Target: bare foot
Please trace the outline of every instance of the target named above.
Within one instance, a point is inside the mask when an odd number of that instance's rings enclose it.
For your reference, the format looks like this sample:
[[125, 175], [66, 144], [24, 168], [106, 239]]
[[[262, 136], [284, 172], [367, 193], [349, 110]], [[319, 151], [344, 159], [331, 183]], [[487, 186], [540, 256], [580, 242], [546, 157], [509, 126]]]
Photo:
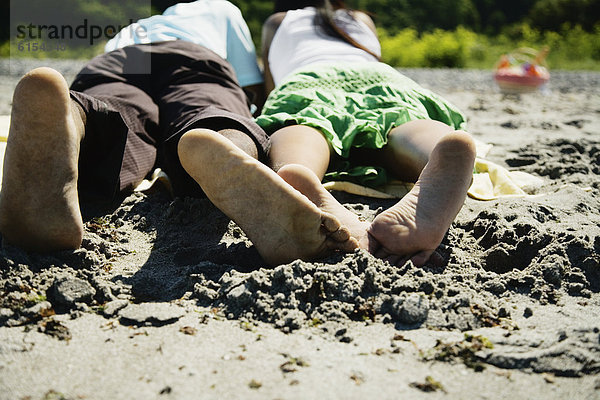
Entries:
[[71, 101], [66, 81], [58, 72], [48, 68], [38, 68], [24, 75], [14, 91], [10, 129], [5, 156], [0, 202], [0, 230], [5, 240], [26, 250], [47, 251], [78, 248], [82, 243], [83, 225], [79, 205], [77, 189], [79, 144], [83, 136], [84, 126], [80, 112]]
[[392, 263], [398, 263], [409, 259], [416, 265], [421, 265], [426, 262], [441, 242], [447, 230], [463, 205], [471, 181], [475, 155], [475, 146], [471, 136], [464, 132], [457, 131], [443, 137], [436, 146], [413, 189], [395, 205], [376, 217], [368, 231], [371, 238], [369, 251], [378, 257], [386, 259]]
[[184, 168], [202, 188], [208, 197], [217, 207], [238, 224], [248, 236], [266, 262], [271, 265], [276, 265], [297, 259], [310, 260], [324, 256], [334, 250], [351, 251], [359, 245], [351, 238], [347, 229], [343, 227], [335, 216], [320, 210], [303, 195], [289, 185], [268, 167], [248, 155], [227, 139], [215, 132], [205, 129], [193, 129], [182, 136], [178, 145], [179, 157]]
[[298, 164], [289, 164], [279, 169], [278, 174], [288, 183], [307, 197], [320, 209], [336, 216], [344, 226], [348, 228], [352, 237], [358, 241], [361, 248], [368, 249], [368, 239], [367, 230], [369, 227], [369, 223], [365, 221], [361, 221], [358, 216], [346, 208], [335, 199], [328, 190], [324, 188], [319, 179], [310, 169]]

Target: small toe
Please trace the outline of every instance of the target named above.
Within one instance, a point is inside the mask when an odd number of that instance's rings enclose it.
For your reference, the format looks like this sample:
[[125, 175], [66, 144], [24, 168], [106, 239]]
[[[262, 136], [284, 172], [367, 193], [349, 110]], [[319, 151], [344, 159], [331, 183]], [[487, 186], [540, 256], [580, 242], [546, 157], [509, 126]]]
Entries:
[[337, 217], [336, 217], [332, 214], [327, 213], [323, 213], [321, 219], [321, 223], [324, 228], [329, 232], [331, 233], [335, 232], [339, 230], [341, 226], [341, 224]]
[[336, 231], [328, 235], [329, 238], [339, 242], [344, 242], [350, 239], [351, 235], [349, 230], [348, 229], [348, 228], [342, 226]]
[[326, 240], [326, 246], [331, 250], [336, 250], [344, 252], [351, 252], [360, 246], [358, 242], [355, 238], [350, 237], [348, 240], [341, 242], [329, 239]]

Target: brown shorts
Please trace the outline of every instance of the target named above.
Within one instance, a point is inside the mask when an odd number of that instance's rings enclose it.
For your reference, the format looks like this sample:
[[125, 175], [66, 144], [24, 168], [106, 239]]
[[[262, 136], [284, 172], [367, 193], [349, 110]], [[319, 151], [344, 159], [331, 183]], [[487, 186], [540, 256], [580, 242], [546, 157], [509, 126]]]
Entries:
[[[177, 144], [182, 134], [193, 128], [206, 128], [214, 130], [237, 129], [247, 134], [255, 142], [261, 160], [266, 159], [269, 143], [267, 135], [254, 121], [250, 112], [247, 96], [239, 85], [232, 67], [215, 53], [201, 46], [183, 41], [172, 41], [160, 43], [128, 46], [94, 58], [81, 70], [71, 86], [71, 96], [83, 109], [86, 115], [86, 129], [79, 160], [79, 188], [81, 200], [112, 201], [121, 193], [132, 189], [156, 167], [160, 167], [170, 176], [176, 196], [203, 196], [200, 186], [183, 170], [177, 155]], [[150, 73], [139, 74], [141, 64], [147, 66]]]

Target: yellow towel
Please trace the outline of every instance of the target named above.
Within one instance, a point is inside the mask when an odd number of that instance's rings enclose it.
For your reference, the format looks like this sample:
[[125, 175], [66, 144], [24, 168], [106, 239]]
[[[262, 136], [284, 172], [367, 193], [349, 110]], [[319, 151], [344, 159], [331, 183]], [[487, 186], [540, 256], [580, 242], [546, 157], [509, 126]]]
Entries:
[[483, 159], [477, 158], [475, 164], [475, 172], [473, 175], [473, 181], [468, 191], [470, 197], [481, 200], [492, 200], [505, 197], [521, 197], [532, 196], [535, 191], [545, 182], [540, 178], [521, 171], [510, 171], [492, 162]]
[[342, 191], [348, 193], [367, 197], [387, 199], [401, 198], [409, 192], [414, 184], [400, 181], [393, 181], [382, 187], [375, 189], [359, 185], [351, 182], [343, 181], [332, 181], [324, 183], [324, 187], [328, 190], [333, 191]]
[[[476, 140], [477, 148], [477, 156], [474, 168], [473, 181], [468, 191], [470, 197], [480, 200], [491, 200], [509, 197], [524, 197], [535, 196], [534, 192], [544, 183], [542, 179], [521, 171], [510, 171], [505, 168], [483, 158], [493, 146]], [[379, 198], [400, 198], [409, 192], [414, 184], [400, 181], [394, 181], [382, 187], [374, 189], [348, 182], [337, 181], [324, 183], [327, 190], [335, 190], [368, 197]]]
[[150, 179], [145, 179], [133, 190], [136, 192], [146, 192], [153, 188], [157, 182], [162, 184], [165, 189], [173, 196], [173, 191], [172, 187], [171, 182], [167, 174], [159, 168], [156, 168], [153, 173]]

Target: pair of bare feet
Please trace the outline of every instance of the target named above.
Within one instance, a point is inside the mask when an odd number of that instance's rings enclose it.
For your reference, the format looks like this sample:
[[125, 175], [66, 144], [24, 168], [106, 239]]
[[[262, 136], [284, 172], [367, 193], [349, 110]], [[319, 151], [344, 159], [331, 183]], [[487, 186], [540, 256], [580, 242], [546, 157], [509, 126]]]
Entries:
[[[469, 135], [460, 131], [446, 135], [437, 145], [413, 189], [396, 204], [376, 217], [372, 223], [365, 222], [341, 204], [324, 188], [319, 179], [309, 168], [295, 164], [283, 166], [277, 173], [244, 153], [228, 140], [210, 131], [194, 130], [185, 134], [179, 142], [179, 155], [183, 166], [200, 185], [210, 200], [242, 228], [267, 262], [274, 265], [297, 259], [312, 259], [321, 257], [334, 250], [348, 252], [360, 247], [393, 264], [401, 264], [410, 259], [415, 265], [424, 265], [441, 242], [445, 233], [462, 206], [471, 180], [476, 147]], [[206, 165], [212, 166], [208, 171]]]
[[[41, 252], [78, 248], [81, 244], [84, 230], [77, 191], [79, 150], [85, 129], [84, 113], [70, 98], [68, 85], [60, 73], [48, 68], [38, 68], [23, 77], [15, 89], [9, 136], [6, 150], [0, 199], [0, 230], [5, 241], [28, 250]], [[244, 152], [232, 142], [214, 131], [197, 129], [186, 133], [180, 140], [179, 153], [183, 166], [200, 185], [214, 204], [240, 225], [269, 264], [275, 265], [299, 258], [308, 259], [318, 258], [334, 250], [350, 251], [359, 246], [336, 217], [320, 210], [304, 196], [291, 187], [273, 171]]]
[[279, 170], [278, 174], [292, 186], [305, 195], [323, 211], [338, 217], [341, 224], [349, 229], [351, 236], [357, 240], [359, 247], [367, 250], [374, 255], [396, 265], [402, 264], [409, 260], [418, 266], [425, 264], [440, 244], [447, 230], [463, 205], [472, 176], [472, 170], [475, 157], [475, 145], [470, 135], [461, 131], [456, 131], [445, 136], [438, 142], [431, 155], [429, 160], [411, 191], [393, 206], [377, 216], [372, 223], [361, 221], [357, 216], [342, 205], [324, 188], [319, 179], [312, 171], [299, 165], [287, 165]]
[[[241, 150], [232, 142], [213, 131], [195, 128], [181, 137], [178, 150], [182, 165], [204, 190], [210, 200], [243, 229], [268, 264], [275, 265], [298, 259], [313, 260], [335, 251], [348, 252], [360, 247], [395, 264], [409, 258], [419, 265], [425, 263], [440, 242], [463, 203], [470, 180], [474, 156], [473, 142], [465, 132], [458, 132], [448, 135], [439, 142], [413, 190], [398, 203], [378, 216], [371, 224], [361, 221], [328, 193], [310, 170], [298, 165], [288, 165], [276, 173]], [[67, 83], [59, 73], [47, 68], [39, 68], [26, 75], [15, 89], [10, 132], [6, 151], [0, 202], [0, 231], [7, 241], [29, 250], [46, 251], [78, 248], [82, 242], [83, 224], [79, 208], [77, 189], [79, 146], [84, 133], [84, 123], [81, 112], [70, 99]]]

